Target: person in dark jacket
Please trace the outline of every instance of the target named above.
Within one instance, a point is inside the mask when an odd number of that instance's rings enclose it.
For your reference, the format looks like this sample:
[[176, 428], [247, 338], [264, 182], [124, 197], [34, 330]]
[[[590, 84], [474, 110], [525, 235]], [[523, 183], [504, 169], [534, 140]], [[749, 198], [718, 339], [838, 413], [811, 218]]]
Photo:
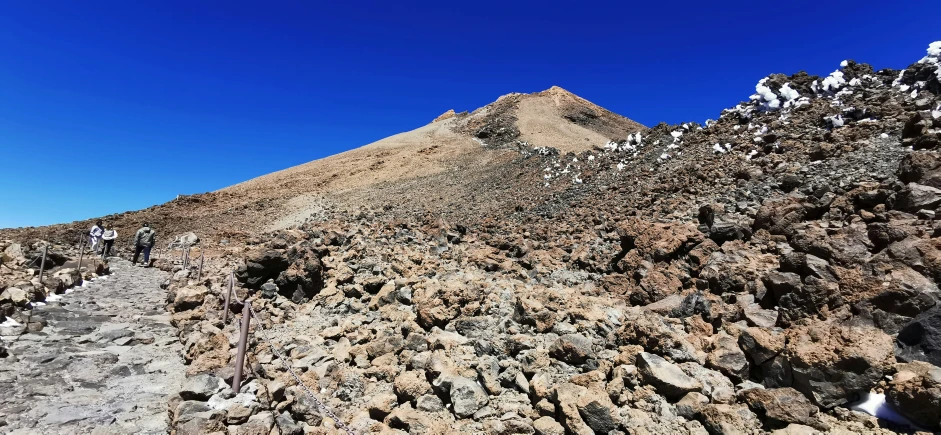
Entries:
[[132, 260], [132, 264], [137, 264], [139, 253], [144, 252], [144, 262], [143, 264], [146, 268], [150, 266], [149, 258], [150, 252], [155, 242], [156, 232], [150, 228], [148, 223], [144, 223], [142, 227], [137, 232], [135, 236], [135, 252]]

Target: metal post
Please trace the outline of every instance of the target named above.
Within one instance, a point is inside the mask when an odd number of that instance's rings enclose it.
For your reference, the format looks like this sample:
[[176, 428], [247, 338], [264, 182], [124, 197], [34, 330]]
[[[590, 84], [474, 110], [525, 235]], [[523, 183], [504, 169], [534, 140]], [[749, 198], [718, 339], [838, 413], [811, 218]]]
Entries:
[[199, 258], [199, 263], [198, 270], [197, 281], [201, 280], [201, 275], [203, 267], [204, 257], [203, 253], [201, 251], [201, 254]]
[[232, 389], [234, 393], [238, 393], [242, 378], [242, 372], [244, 364], [245, 353], [247, 345], [250, 322], [251, 317], [250, 308], [250, 300], [246, 299], [244, 303], [242, 314], [240, 337], [238, 344], [235, 364], [235, 372], [232, 385]]
[[230, 277], [228, 291], [226, 294], [225, 299], [223, 311], [223, 324], [227, 323], [227, 320], [229, 311], [229, 307], [231, 296], [233, 292], [234, 284], [234, 271], [230, 271]]
[[42, 255], [41, 265], [39, 273], [39, 281], [41, 286], [43, 285], [42, 283], [44, 271], [44, 267], [48, 249], [48, 245], [44, 245]]

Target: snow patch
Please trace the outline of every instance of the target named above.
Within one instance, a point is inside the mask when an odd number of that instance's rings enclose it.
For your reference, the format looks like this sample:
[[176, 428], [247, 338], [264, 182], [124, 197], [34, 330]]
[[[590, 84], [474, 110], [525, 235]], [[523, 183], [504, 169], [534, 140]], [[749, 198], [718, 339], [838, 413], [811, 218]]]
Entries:
[[840, 67], [845, 68], [848, 66], [848, 62], [847, 60], [843, 60], [840, 64]]

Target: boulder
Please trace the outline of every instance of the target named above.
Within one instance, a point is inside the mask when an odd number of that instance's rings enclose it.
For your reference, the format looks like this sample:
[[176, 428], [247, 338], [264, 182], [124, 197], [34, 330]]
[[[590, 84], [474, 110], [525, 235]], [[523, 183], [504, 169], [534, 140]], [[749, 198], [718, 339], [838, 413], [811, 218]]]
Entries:
[[201, 374], [186, 378], [179, 393], [181, 398], [188, 401], [205, 401], [215, 394], [223, 390], [226, 386], [223, 380], [215, 376], [208, 374]]
[[209, 293], [209, 289], [204, 286], [198, 286], [194, 287], [184, 287], [178, 290], [177, 291], [173, 303], [173, 310], [176, 312], [186, 311], [200, 307]]
[[0, 294], [0, 303], [10, 303], [16, 306], [24, 307], [28, 305], [30, 302], [29, 294], [23, 289], [16, 287], [9, 287]]
[[251, 252], [245, 259], [245, 263], [236, 270], [236, 278], [248, 288], [258, 288], [269, 279], [276, 278], [282, 272], [290, 268], [291, 262], [282, 251], [270, 249], [262, 249]]
[[579, 365], [594, 357], [594, 353], [591, 340], [579, 334], [567, 334], [558, 338], [553, 344], [550, 349], [550, 356], [564, 362], [575, 365]]
[[798, 391], [792, 388], [783, 388], [765, 389], [755, 388], [742, 391], [739, 396], [750, 408], [765, 420], [767, 424], [773, 428], [786, 426], [791, 423], [803, 424], [816, 427], [822, 430], [828, 429], [817, 419], [816, 414], [820, 410]]
[[901, 329], [898, 334], [896, 344], [896, 355], [899, 360], [905, 362], [924, 361], [937, 366], [941, 365], [941, 306], [936, 306], [931, 309], [922, 313]]
[[896, 365], [897, 372], [893, 378], [886, 392], [886, 398], [889, 403], [902, 414], [913, 422], [927, 428], [938, 430], [941, 426], [941, 368], [921, 361]]
[[920, 184], [914, 183], [909, 183], [899, 193], [898, 198], [895, 204], [895, 209], [913, 213], [923, 209], [933, 209], [941, 204], [941, 189]]
[[787, 333], [787, 345], [784, 353], [791, 368], [794, 388], [806, 395], [819, 406], [829, 408], [847, 403], [854, 394], [867, 392], [879, 382], [885, 374], [890, 372], [894, 363], [894, 348], [891, 338], [880, 330], [868, 327], [845, 326], [827, 323], [817, 323], [804, 326], [791, 328]]
[[565, 431], [561, 424], [560, 424], [554, 419], [548, 416], [544, 416], [534, 421], [533, 426], [537, 435], [565, 435]]
[[707, 366], [716, 369], [736, 382], [748, 379], [749, 368], [750, 364], [745, 354], [738, 345], [737, 339], [723, 331], [714, 340], [713, 345], [713, 349], [707, 357]]
[[462, 418], [470, 417], [489, 402], [488, 395], [480, 385], [475, 381], [462, 377], [455, 377], [451, 382], [449, 394], [455, 415]]
[[684, 373], [679, 367], [654, 354], [643, 352], [637, 356], [636, 364], [643, 381], [654, 386], [658, 393], [672, 400], [678, 400], [688, 393], [701, 390], [703, 386], [700, 382]]

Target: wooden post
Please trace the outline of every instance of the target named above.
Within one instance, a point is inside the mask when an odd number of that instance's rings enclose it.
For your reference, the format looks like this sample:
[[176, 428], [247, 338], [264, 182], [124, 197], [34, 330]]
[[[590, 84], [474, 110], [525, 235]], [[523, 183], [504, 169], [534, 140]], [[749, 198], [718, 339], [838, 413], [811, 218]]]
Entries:
[[78, 271], [81, 275], [81, 270], [85, 244], [86, 244], [86, 239], [88, 238], [83, 237], [83, 239], [80, 245], [80, 255], [78, 264], [77, 269], [78, 267]]
[[238, 344], [235, 365], [235, 371], [233, 379], [232, 388], [233, 392], [237, 394], [239, 391], [242, 378], [242, 373], [248, 337], [251, 316], [250, 307], [250, 300], [246, 299], [243, 306], [241, 325], [240, 338]]
[[44, 245], [42, 255], [41, 265], [39, 273], [39, 279], [40, 285], [44, 287], [42, 283], [44, 271], [44, 267], [48, 249], [48, 245]]

